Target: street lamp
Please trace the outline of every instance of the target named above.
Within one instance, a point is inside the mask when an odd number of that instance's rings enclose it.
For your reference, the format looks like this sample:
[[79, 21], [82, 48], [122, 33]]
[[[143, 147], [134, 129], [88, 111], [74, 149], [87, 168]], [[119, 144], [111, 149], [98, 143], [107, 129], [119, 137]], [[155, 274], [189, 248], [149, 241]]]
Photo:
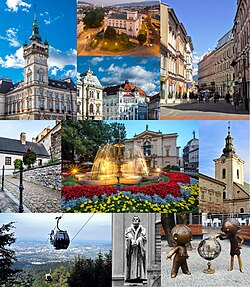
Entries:
[[245, 102], [245, 108], [248, 112], [249, 110], [249, 106], [247, 92], [246, 77], [246, 55], [244, 52], [242, 56], [243, 56], [242, 60], [243, 58], [243, 95]]

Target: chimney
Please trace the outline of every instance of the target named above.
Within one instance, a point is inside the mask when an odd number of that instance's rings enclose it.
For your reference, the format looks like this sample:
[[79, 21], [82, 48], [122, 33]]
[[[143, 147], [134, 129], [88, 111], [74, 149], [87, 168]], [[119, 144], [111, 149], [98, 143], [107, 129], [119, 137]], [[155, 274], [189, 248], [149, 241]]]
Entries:
[[27, 144], [26, 143], [26, 133], [24, 132], [23, 131], [20, 135], [20, 140], [23, 145]]
[[32, 140], [33, 143], [36, 143], [36, 138], [33, 137]]

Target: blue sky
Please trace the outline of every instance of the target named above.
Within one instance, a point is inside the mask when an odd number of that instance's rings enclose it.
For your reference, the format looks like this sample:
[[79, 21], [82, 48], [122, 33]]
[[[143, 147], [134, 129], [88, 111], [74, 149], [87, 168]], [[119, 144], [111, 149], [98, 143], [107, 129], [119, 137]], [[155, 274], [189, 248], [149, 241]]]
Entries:
[[[192, 121], [166, 120], [154, 121], [118, 121], [116, 122], [124, 123], [126, 127], [127, 135], [127, 139], [132, 138], [135, 134], [141, 133], [146, 130], [146, 124], [148, 124], [148, 129], [152, 131], [158, 132], [160, 130], [163, 134], [174, 133], [178, 133], [177, 146], [181, 146], [180, 152], [180, 156], [182, 155], [182, 151], [184, 147], [188, 142], [189, 140], [193, 138], [193, 130], [196, 134], [196, 138], [199, 138], [199, 121]], [[106, 122], [112, 122], [111, 120]]]
[[69, 76], [75, 76], [76, 58], [76, 1], [60, 0], [55, 1], [45, 0], [41, 1], [33, 0], [1, 0], [0, 3], [1, 18], [0, 33], [0, 77], [5, 77], [10, 78], [15, 82], [23, 80], [23, 66], [24, 64], [22, 55], [23, 53], [22, 48], [25, 38], [28, 42], [32, 32], [32, 26], [34, 15], [34, 3], [36, 4], [37, 10], [37, 19], [39, 27], [39, 31], [43, 41], [47, 39], [50, 46], [49, 69], [49, 76], [56, 78], [63, 78]]
[[91, 69], [98, 78], [103, 87], [108, 86], [123, 84], [125, 80], [129, 80], [133, 84], [138, 86], [144, 90], [147, 94], [149, 96], [153, 95], [159, 92], [160, 86], [160, 80], [159, 76], [160, 70], [160, 57], [134, 57], [130, 56], [124, 57], [89, 57], [83, 56], [77, 58], [78, 73], [83, 73], [87, 71], [90, 65]]
[[10, 138], [15, 139], [20, 139], [20, 136], [21, 132], [26, 132], [26, 137], [28, 141], [32, 141], [32, 137], [36, 137], [39, 133], [43, 131], [43, 129], [49, 126], [52, 128], [56, 125], [56, 122], [52, 120], [32, 121], [27, 120], [21, 121], [5, 120], [7, 121], [0, 121], [0, 137]]
[[[0, 226], [7, 223], [11, 222], [15, 222], [15, 227], [14, 231], [15, 235], [18, 240], [31, 239], [39, 239], [45, 242], [51, 230], [56, 226], [56, 222], [55, 217], [62, 215], [60, 214], [41, 214], [37, 213], [33, 214], [15, 214], [7, 213], [5, 214], [0, 214]], [[111, 214], [94, 214], [94, 215], [87, 224], [81, 232], [77, 236], [75, 240], [96, 240], [111, 241]], [[71, 238], [73, 238], [87, 220], [90, 218], [91, 214], [64, 214], [60, 222], [59, 226], [62, 230], [66, 230]]]
[[[142, 2], [139, 0], [104, 0], [106, 1], [100, 0], [82, 0], [78, 2], [86, 2], [96, 5], [100, 6], [102, 5], [106, 6], [111, 5], [123, 3], [129, 3], [138, 2]], [[142, 0], [145, 1], [151, 1], [149, 0]]]
[[216, 47], [218, 40], [232, 28], [237, 6], [237, 0], [167, 0], [162, 0], [162, 2], [168, 4], [170, 8], [173, 8], [178, 18], [184, 25], [188, 34], [192, 37], [194, 48], [194, 62], [197, 63], [201, 58], [208, 50], [208, 49], [212, 50]]
[[[228, 121], [204, 121], [200, 121], [200, 159], [199, 157], [200, 172], [214, 178], [214, 174], [215, 172], [213, 159], [217, 159], [222, 155], [222, 151], [225, 145], [225, 140], [227, 133]], [[245, 182], [250, 182], [250, 151], [249, 128], [249, 121], [244, 120], [238, 121], [232, 120], [230, 124], [231, 126], [231, 134], [234, 140], [233, 143], [236, 150], [237, 155], [241, 157], [245, 161], [244, 168], [244, 176]]]

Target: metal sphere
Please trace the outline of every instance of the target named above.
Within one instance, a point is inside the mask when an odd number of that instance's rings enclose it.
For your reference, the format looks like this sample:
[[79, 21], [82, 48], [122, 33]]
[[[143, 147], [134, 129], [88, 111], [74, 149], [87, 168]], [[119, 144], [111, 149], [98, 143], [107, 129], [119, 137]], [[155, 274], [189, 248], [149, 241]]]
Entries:
[[210, 237], [205, 239], [200, 242], [198, 248], [198, 252], [201, 257], [206, 260], [213, 260], [219, 256], [221, 252], [221, 246], [218, 240], [217, 240], [214, 238]]

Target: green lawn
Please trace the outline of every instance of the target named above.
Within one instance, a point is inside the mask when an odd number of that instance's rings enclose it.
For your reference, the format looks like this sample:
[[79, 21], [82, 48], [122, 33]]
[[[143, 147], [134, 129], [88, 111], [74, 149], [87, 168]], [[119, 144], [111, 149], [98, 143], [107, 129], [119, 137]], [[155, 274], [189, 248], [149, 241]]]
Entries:
[[101, 50], [105, 51], [116, 52], [124, 51], [132, 48], [136, 45], [130, 42], [127, 44], [125, 44], [121, 43], [119, 39], [115, 40], [117, 41], [113, 41], [103, 40]]
[[74, 178], [74, 176], [68, 176], [62, 180], [62, 185], [65, 186], [73, 186], [80, 185], [77, 179]]

